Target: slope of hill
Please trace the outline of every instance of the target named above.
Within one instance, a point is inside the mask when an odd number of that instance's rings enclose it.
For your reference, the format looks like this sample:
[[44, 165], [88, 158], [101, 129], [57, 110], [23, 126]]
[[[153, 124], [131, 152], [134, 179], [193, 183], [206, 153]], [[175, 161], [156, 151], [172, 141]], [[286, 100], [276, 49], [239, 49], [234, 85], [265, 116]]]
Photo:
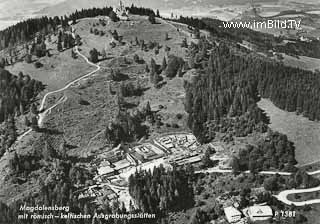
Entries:
[[[186, 129], [186, 114], [184, 114], [183, 99], [184, 93], [183, 82], [184, 78], [177, 77], [164, 87], [157, 89], [149, 81], [149, 75], [146, 71], [146, 65], [150, 65], [150, 59], [154, 58], [157, 64], [161, 65], [163, 58], [167, 56], [167, 48], [170, 48], [170, 54], [178, 55], [185, 58], [187, 53], [180, 45], [185, 37], [189, 43], [193, 39], [184, 32], [180, 32], [172, 25], [159, 19], [157, 24], [150, 24], [146, 17], [132, 16], [130, 22], [108, 22], [109, 18], [98, 17], [80, 20], [75, 26], [75, 31], [82, 39], [81, 52], [90, 58], [90, 51], [95, 47], [101, 52], [104, 47], [108, 56], [100, 61], [101, 70], [91, 77], [86, 78], [62, 93], [56, 94], [48, 100], [47, 106], [52, 106], [64, 96], [64, 101], [50, 111], [44, 121], [45, 132], [32, 132], [14, 145], [14, 151], [20, 156], [25, 156], [36, 151], [41, 156], [44, 144], [48, 144], [57, 150], [62, 141], [67, 141], [67, 154], [77, 160], [90, 158], [97, 153], [110, 150], [110, 146], [106, 142], [105, 132], [107, 125], [117, 117], [119, 109], [117, 93], [122, 82], [111, 80], [111, 70], [124, 74], [126, 78], [122, 84], [138, 83], [146, 89], [142, 96], [132, 96], [123, 98], [129, 104], [129, 110], [142, 110], [149, 101], [153, 111], [157, 111], [163, 124], [158, 128], [151, 124], [152, 134], [156, 136], [169, 130], [177, 131]], [[53, 90], [60, 88], [76, 78], [82, 76], [93, 69], [81, 58], [72, 59], [70, 49], [62, 52], [52, 50], [53, 56], [40, 59], [45, 67], [38, 69], [24, 62], [20, 62], [8, 67], [12, 72], [23, 68], [30, 76], [38, 78], [48, 85], [46, 91]], [[13, 152], [5, 154], [0, 160], [1, 175], [0, 184], [0, 198], [5, 200], [19, 199], [38, 188], [38, 183], [34, 178], [30, 178], [23, 184], [12, 189], [12, 182], [4, 178], [10, 174], [9, 164], [13, 156]], [[110, 31], [116, 30], [122, 37], [122, 43], [118, 43], [116, 47], [111, 47], [112, 36]], [[161, 46], [159, 53], [155, 54], [155, 49], [149, 49], [150, 42], [158, 42]], [[103, 36], [90, 33], [90, 27], [104, 32]], [[146, 50], [135, 44], [135, 36], [140, 43], [145, 42]], [[108, 25], [104, 26], [100, 23], [100, 18], [106, 19]], [[137, 54], [143, 62], [135, 62], [134, 57]], [[54, 36], [49, 48], [55, 48]], [[46, 175], [42, 170], [37, 171], [40, 176]], [[168, 40], [164, 34], [168, 32]], [[182, 113], [182, 118], [176, 115]], [[11, 194], [6, 194], [9, 190]], [[169, 82], [166, 77], [163, 78]]]
[[[211, 206], [202, 218], [201, 224], [214, 219], [223, 221], [223, 201], [217, 202], [224, 197], [239, 195], [239, 205], [246, 208], [252, 201], [253, 196], [278, 208], [271, 195], [262, 199], [256, 197], [262, 191], [269, 194], [268, 189], [277, 191], [289, 187], [307, 186], [311, 178], [287, 177], [273, 174], [280, 170], [296, 171], [293, 145], [284, 134], [267, 132], [266, 117], [255, 105], [259, 92], [276, 101], [287, 109], [295, 110], [294, 100], [285, 98], [293, 89], [287, 89], [288, 77], [295, 77], [297, 70], [284, 74], [291, 69], [277, 64], [267, 64], [253, 52], [249, 53], [230, 41], [206, 37], [194, 39], [200, 32], [190, 27], [157, 18], [154, 24], [145, 16], [130, 15], [130, 21], [112, 22], [109, 17], [82, 18], [72, 25], [75, 34], [80, 36], [79, 46], [72, 50], [56, 51], [57, 43], [54, 36], [48, 45], [52, 54], [38, 59], [44, 66], [40, 69], [20, 61], [9, 68], [13, 71], [21, 69], [48, 84], [47, 90], [55, 90], [88, 73], [87, 77], [52, 96], [46, 103], [46, 107], [50, 107], [44, 118], [43, 129], [29, 132], [14, 145], [0, 160], [0, 199], [13, 206], [10, 211], [18, 213], [19, 203], [68, 204], [73, 211], [89, 213], [97, 211], [93, 202], [103, 203], [103, 212], [109, 214], [113, 212], [107, 205], [122, 206], [109, 200], [110, 191], [120, 198], [125, 197], [128, 205], [131, 198], [142, 201], [138, 206], [149, 204], [146, 211], [161, 207], [169, 210], [173, 208], [167, 205], [167, 192], [161, 192], [159, 187], [155, 188], [157, 179], [163, 179], [163, 185], [170, 188], [182, 179], [194, 192], [187, 196], [191, 203], [176, 214], [169, 214], [169, 223], [186, 223], [190, 220], [196, 220], [200, 210], [207, 206]], [[153, 157], [148, 161], [149, 147], [136, 149], [144, 156], [134, 153], [138, 144], [155, 142], [164, 133], [170, 133], [176, 138], [177, 133], [190, 131], [187, 125], [198, 135], [201, 130], [197, 126], [207, 122], [210, 137], [215, 137], [215, 132], [227, 133], [217, 140], [228, 144], [219, 144], [214, 156], [225, 156], [232, 160], [234, 175], [215, 174], [193, 175], [193, 168], [206, 172], [206, 168], [212, 166], [220, 171], [220, 164], [212, 161], [210, 155], [212, 148], [208, 145], [199, 146], [195, 139], [190, 146], [188, 136], [177, 141], [168, 151], [180, 151], [183, 159], [196, 151], [199, 162], [193, 167], [186, 166], [187, 173], [176, 171], [175, 164], [172, 173], [177, 176], [174, 182], [167, 178], [158, 178], [156, 173], [163, 172], [153, 171], [155, 177], [151, 184], [151, 170], [145, 185], [132, 183], [135, 179], [130, 177], [131, 190], [130, 195], [122, 196], [126, 181], [118, 173], [124, 170], [115, 170], [111, 178], [99, 175], [99, 168], [125, 166], [129, 160], [131, 171], [137, 170], [138, 164], [156, 165]], [[153, 204], [141, 197], [143, 189], [150, 184], [151, 198], [159, 199], [163, 202]], [[311, 111], [311, 104], [316, 101], [305, 95], [304, 109], [312, 115], [318, 116], [317, 111]], [[301, 92], [301, 83], [319, 91], [302, 77], [302, 81], [294, 84], [294, 91]], [[81, 196], [92, 190], [100, 196], [82, 200]], [[266, 178], [257, 173], [262, 169], [271, 170], [272, 178]], [[169, 197], [181, 199], [181, 191], [172, 190]], [[237, 172], [249, 170], [255, 173], [237, 175]], [[314, 77], [301, 71], [314, 84]], [[4, 205], [4, 216], [12, 218]], [[85, 56], [96, 64], [93, 69]], [[238, 141], [241, 145], [241, 153], [237, 154]], [[78, 219], [60, 222], [77, 223]], [[248, 186], [253, 189], [252, 194], [247, 190]], [[122, 224], [128, 220], [117, 220]], [[125, 212], [125, 204], [120, 212]], [[196, 202], [193, 208], [193, 198]], [[265, 66], [270, 70], [264, 71]]]

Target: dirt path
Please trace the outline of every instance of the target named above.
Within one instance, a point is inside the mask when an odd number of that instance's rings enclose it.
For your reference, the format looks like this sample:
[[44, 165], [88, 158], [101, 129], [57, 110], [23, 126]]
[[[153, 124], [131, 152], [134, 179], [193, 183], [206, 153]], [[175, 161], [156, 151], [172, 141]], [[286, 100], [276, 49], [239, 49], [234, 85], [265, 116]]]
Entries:
[[[67, 89], [74, 84], [90, 76], [100, 70], [101, 68], [100, 66], [89, 61], [87, 57], [80, 53], [77, 46], [75, 48], [75, 52], [79, 55], [90, 65], [95, 67], [97, 68], [93, 71], [88, 73], [89, 74], [84, 75], [73, 81], [69, 83], [64, 87], [60, 89], [46, 93], [43, 98], [40, 105], [39, 111], [42, 111], [44, 108], [46, 101], [46, 100], [50, 95], [58, 93], [63, 91]], [[44, 118], [45, 118], [48, 113], [55, 107], [62, 103], [64, 101], [59, 100], [59, 102], [55, 104], [55, 105], [47, 109], [38, 115], [38, 126], [41, 127], [42, 127]]]

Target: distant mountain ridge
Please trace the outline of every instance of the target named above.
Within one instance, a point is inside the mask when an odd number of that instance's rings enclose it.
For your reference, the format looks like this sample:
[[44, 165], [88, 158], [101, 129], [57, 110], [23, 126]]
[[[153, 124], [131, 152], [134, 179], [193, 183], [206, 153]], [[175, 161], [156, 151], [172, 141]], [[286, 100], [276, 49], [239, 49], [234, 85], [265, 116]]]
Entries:
[[[114, 6], [119, 4], [119, 0], [55, 0], [54, 2], [50, 0], [27, 0], [23, 1], [19, 0], [0, 0], [0, 30], [5, 28], [27, 18], [45, 15], [50, 16], [62, 16], [84, 8], [100, 7], [107, 6]], [[171, 14], [172, 11], [175, 15], [207, 17], [215, 17], [215, 12], [221, 8], [225, 9], [229, 7], [233, 8], [232, 14], [250, 7], [252, 0], [123, 0], [124, 4], [128, 6], [133, 4], [154, 9], [159, 9], [162, 14], [166, 16]], [[259, 5], [263, 4], [274, 5], [292, 6], [297, 9], [301, 9], [307, 7], [315, 7], [320, 8], [320, 0], [305, 0], [301, 2], [294, 0], [253, 0], [255, 4]], [[221, 17], [227, 20], [231, 15], [227, 13]]]

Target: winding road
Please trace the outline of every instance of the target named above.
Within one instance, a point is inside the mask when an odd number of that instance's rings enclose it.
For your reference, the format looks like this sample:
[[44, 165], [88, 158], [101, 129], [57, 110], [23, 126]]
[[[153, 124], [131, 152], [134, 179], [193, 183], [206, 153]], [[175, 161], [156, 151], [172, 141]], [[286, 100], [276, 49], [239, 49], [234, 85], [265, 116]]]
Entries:
[[[58, 100], [59, 101], [52, 106], [44, 110], [45, 104], [47, 99], [50, 95], [58, 93], [63, 91], [67, 89], [73, 85], [74, 84], [90, 76], [100, 70], [101, 68], [99, 64], [95, 64], [89, 61], [89, 59], [85, 56], [79, 52], [78, 46], [75, 46], [74, 51], [80, 56], [90, 65], [96, 67], [96, 69], [84, 75], [69, 83], [64, 87], [60, 89], [49, 92], [45, 94], [41, 101], [39, 111], [45, 110], [44, 111], [38, 114], [38, 126], [41, 127], [43, 126], [43, 122], [45, 117], [49, 114], [50, 114], [51, 110], [60, 104], [66, 101], [68, 97], [64, 96]], [[17, 137], [17, 139], [14, 145], [21, 141], [27, 135], [32, 132], [31, 128], [26, 131]], [[13, 150], [14, 146], [10, 148]]]
[[[320, 199], [316, 199], [305, 201], [298, 202], [292, 201], [288, 199], [288, 196], [292, 194], [305, 193], [309, 193], [313, 192], [320, 191], [320, 186], [316, 187], [303, 189], [293, 189], [281, 191], [278, 195], [272, 195], [280, 201], [288, 205], [302, 206], [320, 203]], [[233, 171], [229, 169], [228, 170], [224, 169], [210, 168], [209, 169], [197, 171], [194, 173], [232, 173]], [[269, 175], [275, 175], [277, 174], [283, 176], [289, 176], [293, 173], [287, 172], [282, 172], [266, 171], [262, 171], [258, 173], [260, 174]], [[307, 172], [308, 175], [315, 175], [320, 174], [320, 170], [319, 170], [311, 172]], [[243, 173], [250, 173], [250, 171], [246, 171]]]
[[[54, 108], [67, 100], [66, 96], [61, 97], [58, 102], [53, 105], [50, 107], [44, 110], [47, 98], [51, 95], [54, 94], [61, 92], [67, 89], [76, 83], [90, 76], [100, 70], [101, 68], [99, 64], [95, 64], [89, 61], [89, 59], [84, 55], [79, 52], [78, 46], [75, 46], [74, 51], [75, 49], [75, 54], [76, 53], [80, 56], [90, 65], [96, 67], [96, 69], [84, 75], [69, 83], [65, 86], [63, 88], [46, 93], [42, 99], [40, 105], [39, 111], [44, 111], [38, 114], [38, 126], [43, 128], [43, 124], [44, 118], [48, 115], [46, 114], [50, 114], [51, 110], [54, 109]], [[26, 131], [17, 137], [17, 139], [15, 143], [16, 144], [22, 140], [27, 135], [32, 132], [31, 128]], [[14, 150], [14, 146], [10, 148]]]
[[296, 189], [286, 190], [281, 192], [277, 195], [272, 195], [275, 197], [280, 201], [288, 205], [302, 206], [309, 205], [313, 204], [320, 203], [320, 199], [316, 199], [304, 201], [298, 202], [290, 201], [288, 198], [288, 196], [292, 194], [305, 193], [310, 193], [318, 191], [320, 191], [320, 186], [317, 187], [304, 189]]
[[[100, 70], [101, 68], [99, 64], [95, 64], [89, 61], [89, 59], [85, 56], [79, 52], [78, 46], [76, 46], [75, 49], [75, 53], [76, 53], [80, 56], [90, 65], [96, 67], [96, 69], [83, 76], [82, 76], [75, 80], [69, 83], [64, 87], [60, 89], [49, 92], [45, 94], [41, 102], [40, 106], [39, 111], [42, 111], [43, 110], [45, 106], [46, 100], [50, 95], [58, 93], [63, 91], [67, 89], [74, 84], [90, 76]], [[51, 107], [47, 109], [41, 113], [38, 114], [38, 126], [41, 127], [42, 127], [44, 118], [45, 118], [48, 113], [54, 108], [66, 100], [65, 98], [64, 101], [62, 100], [60, 100], [55, 104]]]

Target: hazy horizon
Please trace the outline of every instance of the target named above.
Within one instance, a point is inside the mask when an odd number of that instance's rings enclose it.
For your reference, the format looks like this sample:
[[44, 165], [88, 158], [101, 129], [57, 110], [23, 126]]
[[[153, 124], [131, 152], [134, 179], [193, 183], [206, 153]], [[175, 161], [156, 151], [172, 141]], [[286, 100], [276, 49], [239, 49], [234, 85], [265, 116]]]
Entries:
[[[44, 15], [51, 16], [61, 16], [82, 8], [101, 7], [106, 5], [113, 6], [117, 4], [120, 0], [54, 0], [56, 1], [48, 0], [0, 0], [0, 31], [23, 20], [30, 18]], [[243, 7], [250, 4], [251, 0], [159, 0], [155, 1], [151, 0], [122, 0], [127, 5], [134, 3], [139, 6], [149, 7], [155, 9], [159, 9], [165, 16], [173, 12], [177, 14], [181, 14], [191, 16], [210, 16], [211, 10], [221, 7], [235, 6], [239, 6]], [[255, 0], [255, 3], [277, 4], [284, 5], [288, 3], [297, 5], [302, 4], [320, 4], [319, 0], [303, 0], [298, 3], [293, 0]]]

